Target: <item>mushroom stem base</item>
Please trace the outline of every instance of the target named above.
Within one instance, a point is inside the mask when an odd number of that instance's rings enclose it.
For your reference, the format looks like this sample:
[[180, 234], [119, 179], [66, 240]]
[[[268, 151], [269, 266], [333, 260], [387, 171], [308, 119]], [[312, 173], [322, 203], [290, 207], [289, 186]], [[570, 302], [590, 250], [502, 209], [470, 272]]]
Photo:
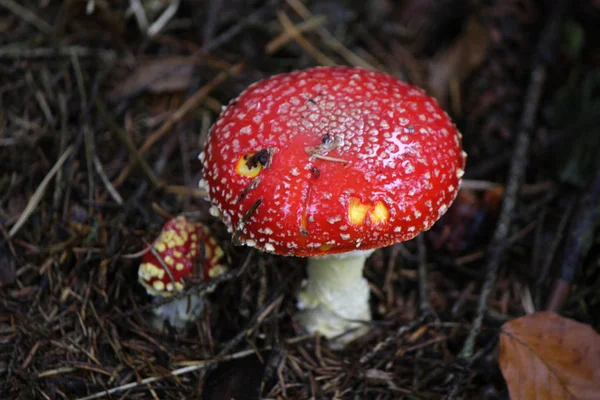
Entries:
[[[171, 302], [155, 307], [152, 311], [151, 323], [154, 328], [161, 331], [164, 329], [167, 320], [173, 328], [178, 330], [182, 330], [191, 322], [200, 317], [205, 306], [205, 302], [202, 296], [194, 295], [190, 295], [182, 298], [172, 300]], [[160, 297], [156, 297], [157, 301], [165, 299]]]
[[[373, 251], [357, 251], [345, 254], [310, 258], [308, 264], [308, 278], [298, 296], [298, 308], [302, 310], [298, 317], [299, 323], [310, 333], [318, 332], [329, 339], [336, 338], [331, 342], [335, 346], [340, 347], [362, 335], [369, 329], [363, 322], [372, 320], [369, 305], [369, 289], [367, 281], [363, 277], [363, 271], [365, 260]], [[348, 334], [335, 338], [347, 332]]]

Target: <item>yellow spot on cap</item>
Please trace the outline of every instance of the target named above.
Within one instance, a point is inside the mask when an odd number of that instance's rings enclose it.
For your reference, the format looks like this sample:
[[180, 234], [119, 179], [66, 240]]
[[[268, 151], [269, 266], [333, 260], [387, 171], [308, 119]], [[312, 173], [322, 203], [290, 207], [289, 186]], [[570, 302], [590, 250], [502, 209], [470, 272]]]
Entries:
[[183, 284], [178, 282], [175, 282], [175, 287], [177, 291], [181, 291], [183, 288]]
[[214, 278], [223, 274], [226, 270], [227, 269], [220, 265], [216, 265], [208, 271], [208, 274], [210, 278]]
[[153, 283], [153, 288], [158, 291], [163, 291], [165, 287], [164, 283], [161, 281], [158, 280]]
[[167, 247], [170, 249], [174, 248], [176, 245], [175, 241], [173, 240], [169, 240], [167, 243]]
[[196, 241], [198, 241], [198, 236], [196, 234], [192, 234], [191, 236], [191, 240], [195, 242]]
[[174, 265], [174, 261], [172, 257], [171, 256], [167, 256], [164, 258], [164, 262], [169, 266], [173, 266]]
[[182, 257], [182, 253], [179, 251], [174, 251], [173, 254], [174, 257], [179, 259], [180, 258]]
[[167, 283], [166, 286], [167, 291], [173, 291], [174, 288], [173, 283]]
[[320, 248], [321, 251], [325, 252], [329, 250], [333, 247], [333, 244], [324, 244], [326, 245], [322, 245]]
[[259, 162], [258, 164], [252, 168], [248, 168], [247, 160], [255, 153], [249, 153], [239, 158], [236, 167], [236, 172], [240, 175], [247, 177], [253, 178], [257, 176], [262, 168], [262, 166]]
[[369, 206], [365, 204], [361, 203], [359, 199], [355, 198], [351, 198], [348, 205], [348, 219], [350, 223], [354, 225], [358, 225], [362, 224], [369, 210]]
[[174, 231], [170, 230], [166, 231], [164, 231], [161, 235], [160, 240], [164, 242], [168, 242], [172, 240], [176, 234]]
[[177, 263], [176, 266], [176, 270], [178, 271], [182, 271], [184, 269], [184, 265], [181, 263]]
[[155, 247], [156, 250], [160, 252], [164, 252], [166, 250], [166, 246], [164, 242], [160, 241], [161, 242], [157, 242], [154, 247]]
[[215, 243], [214, 250], [214, 254], [216, 258], [222, 258], [224, 255], [224, 253], [221, 247], [216, 244]]
[[138, 276], [142, 279], [148, 281], [153, 280], [151, 279], [157, 277], [161, 280], [164, 275], [165, 271], [161, 268], [158, 267], [152, 263], [142, 263], [138, 271]]
[[369, 214], [370, 219], [372, 223], [376, 224], [383, 223], [387, 221], [389, 217], [389, 212], [387, 208], [384, 204], [384, 203], [380, 201], [376, 204], [374, 208]]

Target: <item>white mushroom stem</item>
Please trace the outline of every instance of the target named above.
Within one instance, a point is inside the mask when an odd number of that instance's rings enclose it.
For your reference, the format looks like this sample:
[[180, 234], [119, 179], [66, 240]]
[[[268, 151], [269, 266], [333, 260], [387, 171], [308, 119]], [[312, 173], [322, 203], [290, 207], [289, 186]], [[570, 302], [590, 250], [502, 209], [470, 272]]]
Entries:
[[[153, 327], [158, 330], [162, 331], [165, 325], [165, 321], [168, 320], [171, 326], [178, 330], [184, 329], [189, 323], [198, 319], [202, 314], [205, 303], [203, 296], [192, 294], [181, 298], [174, 299], [168, 303], [158, 306], [153, 309], [153, 313], [151, 321]], [[155, 296], [154, 301], [163, 301], [164, 297]]]
[[302, 311], [299, 315], [299, 322], [310, 333], [318, 332], [328, 338], [333, 338], [348, 331], [352, 331], [336, 340], [335, 345], [342, 346], [365, 333], [369, 329], [363, 322], [372, 320], [369, 305], [369, 289], [367, 281], [363, 277], [363, 270], [366, 259], [372, 254], [373, 250], [368, 250], [318, 257], [309, 257], [308, 268], [308, 278], [298, 296], [298, 306]]

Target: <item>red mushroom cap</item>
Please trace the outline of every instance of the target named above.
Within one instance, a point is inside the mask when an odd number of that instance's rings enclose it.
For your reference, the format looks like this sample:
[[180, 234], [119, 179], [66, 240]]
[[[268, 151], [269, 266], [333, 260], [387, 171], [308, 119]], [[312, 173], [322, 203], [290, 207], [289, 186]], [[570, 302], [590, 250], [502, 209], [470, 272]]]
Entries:
[[185, 216], [179, 216], [166, 222], [159, 236], [152, 245], [153, 251], [147, 251], [144, 255], [138, 271], [138, 277], [140, 282], [151, 295], [169, 296], [183, 289], [185, 278], [192, 278], [196, 273], [196, 264], [201, 260], [200, 245], [204, 243], [204, 268], [203, 279], [207, 280], [221, 274], [225, 268], [221, 263], [223, 252], [216, 241], [210, 234], [207, 227], [200, 223], [189, 221]]
[[265, 251], [285, 255], [310, 256], [376, 248], [407, 240], [428, 229], [444, 214], [456, 196], [464, 170], [466, 155], [462, 150], [461, 136], [448, 116], [435, 101], [422, 90], [383, 73], [348, 67], [319, 67], [275, 76], [254, 84], [228, 105], [212, 128], [203, 155], [204, 178], [213, 206], [212, 210], [224, 220], [236, 239]]

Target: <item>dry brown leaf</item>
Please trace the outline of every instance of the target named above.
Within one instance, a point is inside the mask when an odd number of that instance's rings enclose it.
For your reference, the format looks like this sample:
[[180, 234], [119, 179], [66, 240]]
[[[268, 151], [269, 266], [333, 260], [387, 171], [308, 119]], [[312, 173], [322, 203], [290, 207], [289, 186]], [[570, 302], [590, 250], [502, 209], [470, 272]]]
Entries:
[[550, 312], [540, 312], [509, 321], [502, 326], [503, 332], [500, 336], [500, 351], [499, 364], [509, 389], [511, 400], [532, 399], [556, 400], [563, 399], [600, 399], [600, 335], [589, 326]]
[[194, 65], [200, 62], [192, 57], [174, 56], [157, 57], [147, 58], [140, 60], [139, 65], [131, 74], [114, 88], [109, 95], [110, 98], [114, 98], [127, 97], [133, 94], [144, 91], [155, 93], [171, 92], [185, 90], [189, 85], [193, 73]]
[[460, 99], [457, 98], [460, 86], [465, 79], [475, 70], [480, 66], [485, 59], [489, 48], [489, 39], [487, 33], [482, 25], [477, 21], [475, 17], [471, 17], [468, 21], [464, 33], [459, 36], [452, 46], [446, 49], [436, 56], [429, 66], [429, 75], [427, 85], [430, 92], [443, 106], [447, 106], [448, 93], [450, 92], [452, 102], [453, 114], [458, 115], [460, 111]]

